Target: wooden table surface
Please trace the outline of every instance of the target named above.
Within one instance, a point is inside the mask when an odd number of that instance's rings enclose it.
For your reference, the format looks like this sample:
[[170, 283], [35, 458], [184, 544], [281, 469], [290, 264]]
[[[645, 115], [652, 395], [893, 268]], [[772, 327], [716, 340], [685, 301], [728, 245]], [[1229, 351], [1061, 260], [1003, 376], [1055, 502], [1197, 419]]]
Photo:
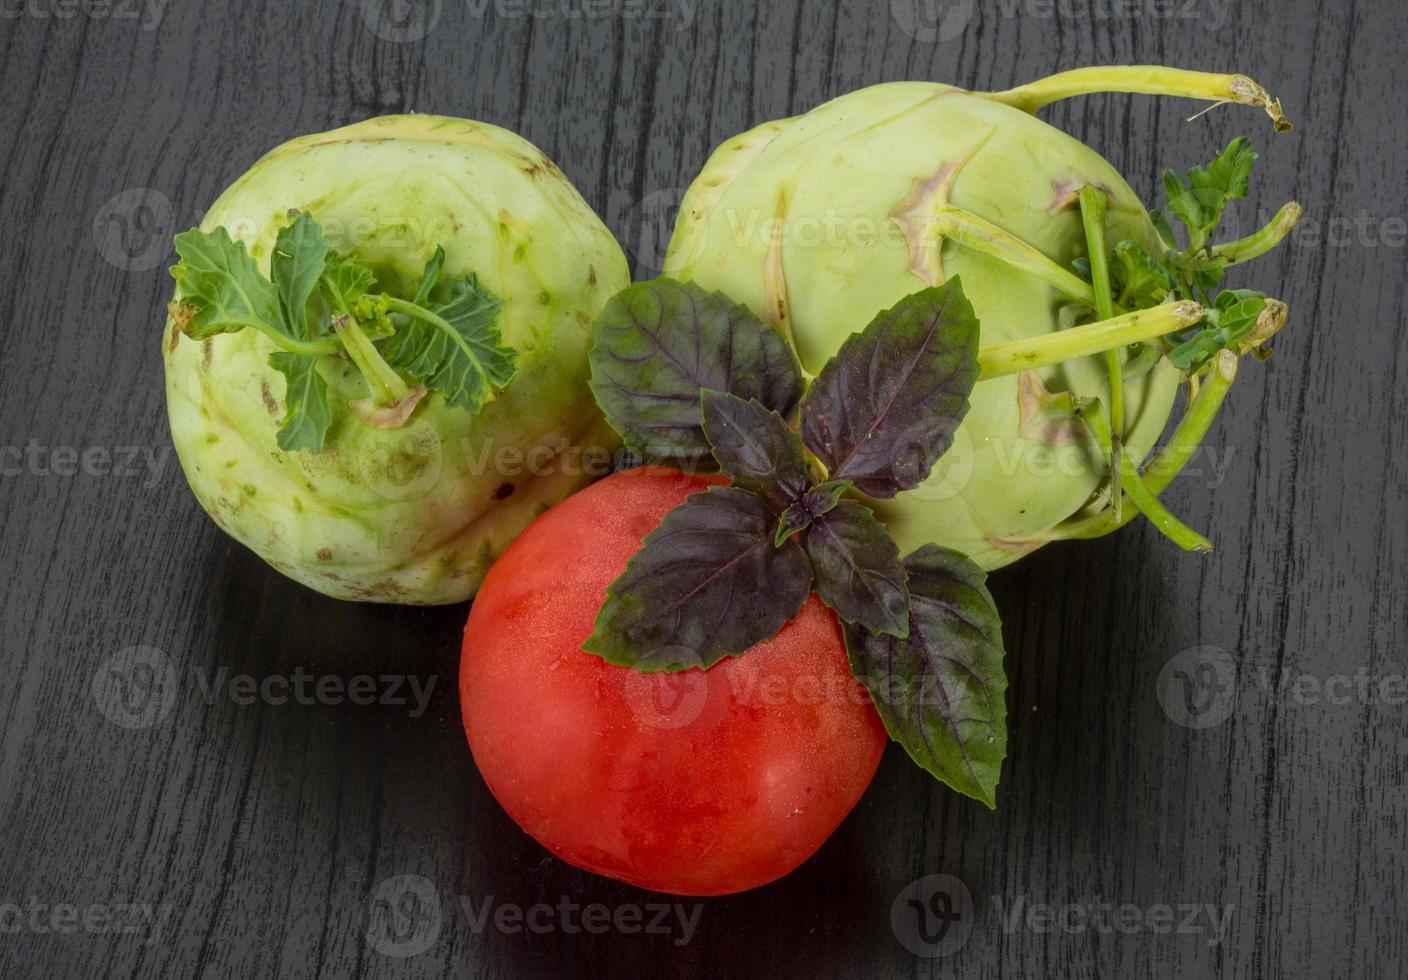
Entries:
[[[1408, 846], [1404, 624], [1408, 619], [1408, 335], [1402, 310], [1408, 273], [1408, 60], [1401, 5], [1393, 0], [1042, 0], [846, 2], [671, 0], [354, 0], [307, 3], [0, 4], [0, 557], [0, 976], [11, 977], [1384, 977], [1408, 976]], [[996, 813], [937, 785], [892, 745], [866, 798], [814, 859], [778, 884], [732, 898], [679, 902], [579, 872], [546, 854], [501, 812], [473, 767], [459, 724], [454, 676], [465, 607], [418, 609], [341, 604], [294, 585], [223, 535], [196, 505], [170, 449], [158, 348], [171, 239], [269, 146], [376, 114], [417, 110], [484, 119], [519, 131], [552, 155], [627, 247], [641, 276], [656, 273], [673, 204], [715, 144], [742, 129], [873, 82], [914, 77], [996, 89], [1079, 64], [1145, 62], [1251, 73], [1282, 98], [1297, 130], [1274, 138], [1260, 113], [1227, 106], [1189, 123], [1192, 103], [1109, 95], [1060, 104], [1044, 115], [1104, 153], [1153, 204], [1161, 168], [1205, 161], [1233, 134], [1251, 134], [1263, 154], [1244, 220], [1298, 198], [1309, 212], [1300, 233], [1251, 277], [1289, 301], [1293, 316], [1270, 363], [1246, 369], [1195, 473], [1168, 491], [1174, 509], [1218, 542], [1213, 556], [1189, 557], [1139, 524], [1110, 539], [1050, 547], [991, 579], [1006, 623], [1012, 735]], [[427, 703], [364, 705], [231, 694], [234, 678], [293, 678], [397, 674], [430, 690]], [[580, 908], [599, 902], [613, 918], [605, 932], [581, 930]], [[920, 921], [947, 900], [961, 916], [939, 941], [939, 920]], [[540, 903], [535, 928], [511, 926]]]

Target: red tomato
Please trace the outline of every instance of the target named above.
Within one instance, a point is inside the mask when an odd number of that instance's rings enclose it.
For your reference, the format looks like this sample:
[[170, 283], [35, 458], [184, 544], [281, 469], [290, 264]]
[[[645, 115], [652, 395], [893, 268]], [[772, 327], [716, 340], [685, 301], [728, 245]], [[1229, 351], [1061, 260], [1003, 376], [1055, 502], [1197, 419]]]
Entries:
[[466, 628], [460, 679], [462, 713], [473, 756], [491, 791], [518, 825], [560, 857], [578, 867], [656, 890], [688, 895], [724, 894], [756, 887], [784, 875], [812, 855], [852, 808], [871, 781], [887, 738], [865, 690], [850, 676], [838, 619], [814, 596], [775, 638], [707, 670], [643, 674], [581, 651], [610, 584], [667, 512], [712, 481], [650, 466], [611, 476], [550, 509], [517, 538], [492, 568], [475, 600]]

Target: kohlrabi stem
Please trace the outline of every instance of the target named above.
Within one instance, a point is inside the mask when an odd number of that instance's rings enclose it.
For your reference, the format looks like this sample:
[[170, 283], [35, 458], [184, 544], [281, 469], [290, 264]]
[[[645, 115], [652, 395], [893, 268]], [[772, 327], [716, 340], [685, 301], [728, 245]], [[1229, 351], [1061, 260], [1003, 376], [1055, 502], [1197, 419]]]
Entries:
[[1272, 250], [1288, 235], [1303, 214], [1300, 203], [1292, 201], [1283, 206], [1266, 226], [1249, 236], [1226, 244], [1213, 246], [1211, 252], [1213, 260], [1220, 260], [1227, 265], [1233, 265], [1254, 259]]
[[[1178, 475], [1200, 446], [1215, 419], [1236, 376], [1238, 356], [1226, 349], [1218, 352], [1206, 377], [1166, 446], [1152, 458], [1144, 470], [1144, 485], [1154, 495], [1162, 493]], [[1111, 510], [1086, 518], [1061, 525], [1046, 537], [1050, 539], [1088, 539], [1103, 536], [1127, 524], [1135, 512], [1132, 506], [1116, 521]]]
[[1162, 493], [1183, 468], [1201, 444], [1212, 424], [1237, 374], [1238, 355], [1225, 349], [1218, 352], [1208, 372], [1166, 447], [1149, 462], [1144, 471], [1146, 484], [1154, 493]]
[[1020, 238], [969, 212], [948, 205], [937, 210], [933, 227], [937, 234], [995, 258], [1020, 271], [1026, 272], [1045, 281], [1069, 297], [1088, 305], [1093, 305], [1094, 295], [1090, 285], [1071, 272], [1063, 268]]
[[1129, 379], [1141, 377], [1154, 367], [1164, 352], [1164, 346], [1156, 341], [1151, 341], [1144, 344], [1136, 354], [1124, 363], [1122, 370], [1122, 378]]
[[256, 328], [284, 351], [303, 356], [318, 356], [337, 353], [344, 348], [334, 337], [316, 341], [301, 341], [280, 332], [268, 324], [258, 320], [240, 320], [235, 319], [221, 322]]
[[[1213, 547], [1211, 541], [1181, 521], [1166, 508], [1146, 485], [1139, 473], [1135, 462], [1127, 453], [1120, 451], [1118, 459], [1125, 489], [1132, 511], [1142, 512], [1159, 531], [1184, 550], [1209, 553]], [[1111, 435], [1106, 417], [1097, 399], [1092, 399], [1080, 408], [1080, 415], [1103, 449], [1111, 445]]]
[[[1087, 244], [1087, 251], [1097, 314], [1101, 321], [1114, 318], [1114, 310], [1105, 237], [1105, 222], [1108, 200], [1104, 191], [1088, 184], [1079, 191], [1079, 200]], [[1122, 454], [1124, 429], [1124, 404], [1122, 367], [1118, 349], [1113, 348], [1104, 352], [1110, 392], [1111, 457], [1109, 465], [1112, 485], [1111, 501], [1118, 520], [1122, 505], [1122, 468], [1118, 462]]]
[[381, 406], [399, 405], [411, 395], [411, 388], [386, 362], [352, 317], [344, 313], [333, 318], [333, 328], [342, 341], [347, 354], [360, 370], [370, 387], [374, 403]]
[[1056, 101], [1082, 95], [1106, 92], [1123, 92], [1191, 98], [1220, 103], [1230, 102], [1263, 108], [1270, 117], [1277, 132], [1289, 131], [1293, 126], [1284, 117], [1279, 100], [1273, 99], [1267, 90], [1247, 76], [1235, 74], [1217, 74], [1148, 65], [1142, 66], [1095, 66], [1063, 72], [1005, 91], [990, 93], [974, 93], [1032, 113]]
[[1204, 318], [1206, 312], [1200, 304], [1190, 301], [1179, 301], [1032, 338], [993, 345], [979, 350], [980, 380], [990, 379], [1063, 362], [1150, 340], [1188, 327]]

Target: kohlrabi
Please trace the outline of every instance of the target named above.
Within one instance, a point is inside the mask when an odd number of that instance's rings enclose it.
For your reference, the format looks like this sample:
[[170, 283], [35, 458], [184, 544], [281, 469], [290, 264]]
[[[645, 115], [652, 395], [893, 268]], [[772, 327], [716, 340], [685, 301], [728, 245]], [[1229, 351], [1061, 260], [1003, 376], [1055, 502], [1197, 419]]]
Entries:
[[[1107, 67], [1069, 71], [1008, 91], [982, 94], [934, 83], [891, 83], [851, 93], [795, 118], [767, 123], [728, 141], [715, 152], [685, 197], [663, 272], [722, 292], [770, 322], [793, 346], [804, 369], [815, 374], [853, 333], [905, 296], [957, 276], [981, 323], [981, 377], [952, 449], [925, 483], [890, 499], [868, 499], [904, 553], [932, 541], [960, 550], [988, 569], [1002, 566], [1051, 540], [1107, 534], [1141, 511], [1187, 549], [1206, 550], [1210, 542], [1169, 513], [1157, 498], [1199, 445], [1234, 377], [1239, 354], [1267, 352], [1261, 345], [1285, 322], [1286, 306], [1258, 292], [1219, 288], [1226, 268], [1266, 252], [1284, 237], [1301, 214], [1289, 203], [1262, 229], [1235, 241], [1212, 241], [1227, 202], [1244, 197], [1255, 153], [1246, 139], [1236, 139], [1209, 166], [1165, 175], [1165, 210], [1151, 212], [1100, 154], [1031, 115], [1053, 101], [1090, 92], [1125, 91], [1239, 103], [1264, 108], [1278, 131], [1288, 128], [1278, 103], [1249, 78], [1152, 67]], [[1180, 385], [1189, 388], [1189, 408], [1159, 453], [1140, 468], [1165, 431]]]
[[471, 597], [495, 556], [541, 511], [610, 469], [615, 436], [603, 422], [587, 386], [592, 324], [606, 299], [629, 283], [628, 269], [618, 244], [555, 165], [528, 141], [492, 125], [435, 116], [409, 115], [374, 119], [331, 132], [299, 138], [270, 152], [217, 199], [199, 227], [176, 237], [175, 290], [164, 338], [169, 417], [177, 452], [196, 497], [218, 524], [280, 571], [321, 592], [341, 598], [408, 603], [451, 603]]

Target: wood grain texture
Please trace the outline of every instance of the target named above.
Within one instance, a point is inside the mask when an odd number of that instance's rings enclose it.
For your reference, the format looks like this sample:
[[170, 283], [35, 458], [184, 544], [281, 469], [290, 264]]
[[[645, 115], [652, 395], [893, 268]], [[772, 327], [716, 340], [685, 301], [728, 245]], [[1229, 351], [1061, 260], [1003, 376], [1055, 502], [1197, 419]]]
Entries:
[[[0, 933], [0, 977], [522, 977], [557, 976], [1398, 978], [1408, 974], [1407, 711], [1399, 684], [1341, 704], [1304, 686], [1338, 677], [1403, 678], [1408, 607], [1408, 323], [1404, 323], [1408, 150], [1401, 6], [1392, 0], [1181, 0], [1177, 4], [848, 2], [665, 0], [645, 5], [668, 16], [584, 16], [591, 4], [480, 0], [411, 2], [385, 34], [434, 16], [421, 40], [385, 40], [380, 0], [291, 4], [167, 3], [132, 18], [70, 15], [44, 0], [0, 18], [0, 446], [11, 448], [0, 484]], [[1257, 115], [1226, 107], [1188, 125], [1189, 104], [1107, 95], [1056, 105], [1044, 117], [1101, 150], [1151, 202], [1161, 167], [1205, 160], [1235, 132], [1251, 132], [1264, 154], [1245, 217], [1299, 198], [1310, 214], [1299, 240], [1258, 267], [1294, 311], [1270, 364], [1245, 371], [1210, 442], [1226, 471], [1176, 481], [1170, 503], [1219, 544], [1213, 557], [1189, 558], [1137, 524], [1109, 540], [1052, 547], [993, 577], [1009, 644], [1011, 747], [995, 814], [934, 784], [892, 747], [868, 796], [818, 856], [780, 884], [703, 905], [693, 935], [517, 933], [477, 927], [468, 904], [601, 903], [613, 910], [663, 900], [553, 861], [505, 817], [475, 772], [459, 728], [454, 679], [463, 608], [416, 610], [340, 605], [281, 578], [219, 532], [192, 499], [168, 446], [158, 343], [170, 239], [265, 149], [298, 134], [410, 109], [474, 117], [514, 128], [549, 152], [623, 241], [642, 275], [658, 270], [673, 204], [715, 144], [744, 128], [878, 80], [924, 78], [995, 89], [1089, 62], [1150, 62], [1252, 73], [1282, 98], [1298, 130], [1275, 140]], [[396, 672], [436, 685], [423, 716], [404, 706], [239, 704], [201, 691], [221, 670], [263, 678], [299, 670], [342, 678]], [[1231, 906], [1226, 934], [1039, 930], [1003, 915], [1016, 903]], [[909, 883], [934, 873], [958, 877], [974, 898], [966, 944], [945, 958], [915, 957], [891, 926], [891, 906]], [[1230, 716], [1205, 730], [1174, 725], [1157, 698], [1160, 671], [1175, 653], [1199, 646], [1221, 647], [1236, 661]], [[113, 724], [92, 690], [120, 650], [156, 647], [174, 676], [166, 718], [142, 728]], [[411, 917], [429, 948], [399, 959], [374, 932], [377, 900], [407, 895], [403, 875], [421, 876], [441, 904], [439, 920]], [[154, 906], [162, 928], [71, 928], [53, 906], [89, 910], [121, 903]], [[55, 447], [149, 454], [133, 475], [65, 474]], [[947, 13], [954, 37], [929, 40], [913, 11]]]

